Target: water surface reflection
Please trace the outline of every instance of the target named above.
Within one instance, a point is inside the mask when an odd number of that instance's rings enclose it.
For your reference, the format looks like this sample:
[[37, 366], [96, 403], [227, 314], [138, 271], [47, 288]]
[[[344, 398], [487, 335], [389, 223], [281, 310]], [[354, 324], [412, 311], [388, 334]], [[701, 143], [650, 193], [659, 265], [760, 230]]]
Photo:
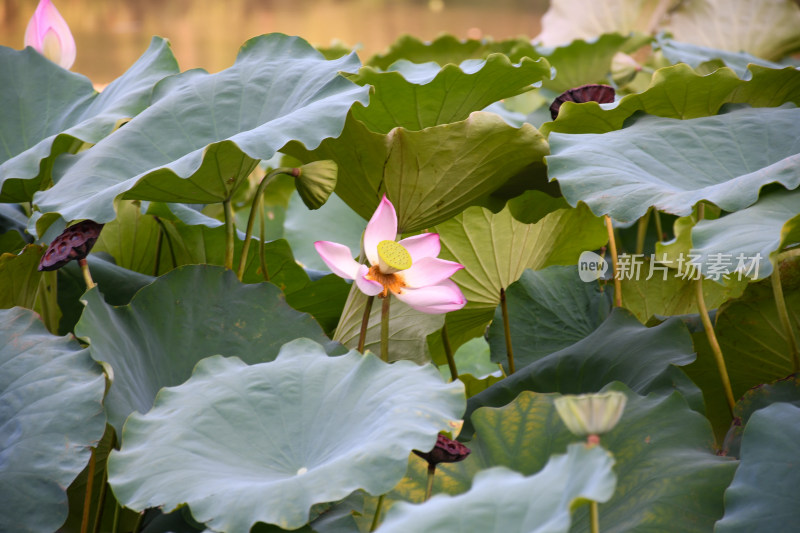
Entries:
[[[301, 36], [315, 44], [326, 45], [337, 39], [351, 46], [360, 45], [362, 61], [384, 48], [405, 32], [429, 41], [445, 31], [460, 37], [490, 36], [496, 39], [537, 34], [540, 29], [540, 18], [547, 7], [547, 0], [172, 0], [55, 0], [56, 5], [71, 27], [78, 46], [78, 57], [72, 70], [85, 74], [98, 84], [107, 83], [123, 73], [133, 61], [143, 53], [154, 34], [169, 38], [182, 69], [201, 67], [213, 72], [231, 65], [239, 46], [249, 38], [263, 33], [278, 32]], [[26, 25], [38, 0], [0, 0], [0, 45], [21, 49]]]

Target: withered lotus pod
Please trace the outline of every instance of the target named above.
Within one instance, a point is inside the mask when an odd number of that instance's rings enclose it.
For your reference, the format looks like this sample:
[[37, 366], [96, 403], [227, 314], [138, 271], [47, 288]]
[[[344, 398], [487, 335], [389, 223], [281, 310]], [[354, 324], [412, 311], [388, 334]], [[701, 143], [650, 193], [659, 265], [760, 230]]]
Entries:
[[67, 228], [56, 238], [50, 244], [41, 259], [38, 267], [38, 271], [47, 271], [56, 270], [70, 261], [84, 259], [95, 243], [104, 225], [90, 220], [85, 220]]
[[470, 454], [471, 450], [460, 442], [449, 438], [439, 433], [435, 446], [430, 452], [424, 453], [417, 450], [413, 450], [414, 453], [427, 461], [429, 465], [434, 466], [440, 463], [450, 463], [462, 461]]
[[558, 96], [553, 102], [550, 107], [551, 116], [554, 121], [558, 115], [561, 105], [567, 101], [578, 103], [593, 101], [600, 103], [609, 103], [614, 102], [615, 96], [615, 91], [613, 87], [607, 85], [597, 84], [589, 84], [570, 89]]

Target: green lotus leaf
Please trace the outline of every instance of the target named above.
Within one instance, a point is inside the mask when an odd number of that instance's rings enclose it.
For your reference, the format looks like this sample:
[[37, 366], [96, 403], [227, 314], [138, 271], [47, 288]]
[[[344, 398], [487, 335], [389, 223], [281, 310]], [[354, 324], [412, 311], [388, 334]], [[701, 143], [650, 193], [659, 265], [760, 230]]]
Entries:
[[344, 244], [354, 251], [360, 250], [362, 234], [365, 228], [364, 220], [352, 210], [335, 194], [318, 210], [312, 211], [306, 208], [296, 193], [290, 199], [284, 224], [284, 237], [290, 245], [296, 260], [308, 268], [329, 271], [326, 264], [321, 259], [314, 246], [314, 242], [319, 240], [335, 242]]
[[0, 138], [5, 149], [0, 157], [0, 202], [26, 202], [32, 200], [34, 192], [50, 182], [53, 162], [58, 155], [77, 151], [83, 143], [94, 144], [111, 133], [120, 123], [138, 114], [150, 104], [153, 88], [160, 79], [178, 72], [178, 65], [165, 39], [154, 37], [148, 49], [128, 71], [99, 93], [95, 91], [90, 80], [83, 76], [63, 69], [32, 49], [16, 50], [0, 47], [0, 69], [5, 73], [4, 82], [0, 88], [0, 105], [4, 110]]
[[356, 86], [337, 74], [342, 70], [354, 70], [360, 64], [354, 54], [335, 61], [326, 61], [321, 54], [300, 38], [272, 34], [254, 38], [243, 44], [234, 66], [215, 74], [194, 70], [173, 77], [159, 85], [152, 105], [116, 132], [81, 154], [62, 158], [54, 171], [57, 178], [54, 188], [37, 194], [34, 201], [42, 212], [58, 212], [67, 220], [89, 218], [98, 222], [108, 222], [114, 219], [113, 200], [117, 197], [187, 203], [217, 203], [229, 198], [261, 158], [270, 159], [280, 147], [293, 139], [313, 149], [322, 139], [340, 134], [348, 108], [356, 101], [366, 102], [368, 89]]
[[[716, 335], [725, 360], [734, 398], [739, 398], [753, 387], [781, 379], [794, 372], [789, 340], [778, 316], [771, 281], [765, 280], [748, 285], [742, 297], [727, 303], [718, 310], [714, 326]], [[697, 356], [696, 362], [686, 368], [686, 372], [702, 390], [707, 407], [707, 415], [719, 435], [723, 436], [730, 426], [731, 418], [712, 351], [709, 346], [705, 332], [701, 331], [692, 335]], [[787, 311], [796, 338], [800, 339], [800, 293], [797, 282], [790, 282], [788, 269], [787, 276], [782, 276], [783, 289]]]
[[800, 188], [791, 191], [775, 190], [763, 194], [756, 203], [744, 209], [714, 220], [701, 220], [692, 228], [691, 237], [693, 246], [691, 251], [703, 275], [719, 278], [720, 273], [730, 273], [735, 279], [756, 280], [766, 278], [773, 272], [773, 264], [777, 262], [777, 256], [780, 251], [800, 241]]
[[249, 366], [237, 358], [211, 357], [201, 361], [185, 384], [161, 390], [150, 413], [132, 415], [125, 424], [122, 449], [109, 458], [109, 482], [122, 504], [137, 510], [157, 506], [170, 510], [187, 502], [195, 519], [215, 530], [246, 533], [258, 521], [294, 530], [309, 521], [309, 508], [316, 503], [340, 500], [359, 487], [374, 495], [387, 492], [403, 477], [410, 449], [430, 449], [439, 433], [460, 417], [464, 407], [463, 385], [443, 383], [435, 368], [401, 361], [389, 366], [372, 355], [352, 351], [340, 357], [328, 357], [322, 346], [303, 338], [283, 346], [275, 361]]
[[19, 308], [0, 310], [0, 409], [0, 425], [3, 429], [0, 447], [0, 496], [3, 502], [3, 511], [0, 515], [0, 531], [48, 533], [57, 530], [68, 516], [66, 488], [90, 460], [91, 449], [102, 436], [105, 424], [102, 408], [105, 379], [99, 367], [74, 339], [49, 335], [34, 312]]
[[707, 200], [728, 211], [743, 209], [756, 202], [761, 187], [777, 182], [790, 189], [800, 187], [800, 174], [794, 171], [800, 160], [793, 139], [800, 135], [800, 108], [738, 108], [718, 116], [684, 120], [647, 116], [642, 116], [623, 129], [603, 134], [586, 134], [580, 135], [552, 133], [549, 138], [552, 155], [547, 157], [550, 177], [558, 180], [565, 197], [572, 206], [583, 200], [598, 215], [607, 214], [622, 222], [634, 221], [646, 213], [650, 206], [679, 216], [688, 215], [698, 201]]
[[[525, 224], [514, 218], [508, 207], [495, 214], [484, 208], [474, 207], [436, 227], [442, 246], [440, 257], [460, 263], [466, 267], [451, 278], [461, 287], [467, 302], [463, 309], [446, 315], [446, 323], [451, 345], [454, 350], [470, 339], [483, 334], [500, 302], [500, 290], [507, 288], [519, 278], [526, 268], [541, 269], [550, 265], [576, 264], [581, 251], [597, 249], [607, 242], [607, 234], [601, 219], [594, 217], [584, 205], [576, 209], [560, 209], [550, 213], [534, 224]], [[430, 343], [434, 359], [439, 364], [445, 363], [440, 336], [434, 336]]]
[[[137, 273], [119, 266], [102, 254], [96, 254], [92, 253], [86, 257], [90, 272], [104, 299], [110, 305], [127, 305], [137, 291], [155, 280], [153, 276]], [[58, 307], [62, 313], [58, 326], [59, 334], [64, 335], [72, 332], [84, 310], [84, 306], [80, 299], [86, 290], [86, 282], [80, 267], [77, 262], [73, 261], [56, 270], [58, 292], [57, 299]]]
[[[696, 271], [685, 266], [689, 260], [689, 255], [685, 254], [685, 262], [680, 267], [684, 269], [682, 274], [677, 270], [678, 260], [674, 260], [672, 264], [653, 262], [650, 257], [629, 268], [627, 277], [621, 279], [622, 297], [624, 307], [633, 313], [640, 322], [646, 323], [653, 317], [665, 317], [698, 313], [695, 286]], [[746, 279], [739, 281], [734, 278], [723, 284], [710, 279], [703, 279], [703, 293], [707, 308], [716, 309], [726, 301], [741, 296], [747, 284]], [[634, 261], [629, 255], [627, 261], [632, 265]], [[656, 254], [656, 258], [663, 257]]]
[[[502, 381], [471, 398], [468, 403], [468, 414], [483, 406], [497, 407], [507, 404], [522, 391], [555, 392], [570, 394], [597, 392], [612, 381], [620, 381], [638, 393], [682, 391], [695, 411], [704, 412], [701, 392], [675, 367], [689, 365], [695, 358], [691, 337], [685, 325], [676, 317], [654, 327], [645, 327], [627, 311], [616, 307], [606, 320], [588, 336], [568, 347], [536, 360]], [[528, 352], [535, 350], [532, 346], [521, 344], [515, 346], [515, 356], [526, 358]], [[472, 430], [467, 422], [462, 433], [467, 437]]]
[[396, 127], [402, 127], [410, 131], [417, 131], [425, 128], [466, 120], [471, 112], [481, 110], [494, 102], [520, 94], [551, 77], [551, 68], [547, 60], [540, 58], [535, 61], [527, 57], [514, 64], [504, 54], [491, 54], [484, 60], [467, 60], [458, 65], [449, 64], [441, 67], [436, 63], [418, 64], [403, 60], [394, 63], [386, 73], [370, 67], [363, 67], [357, 74], [349, 76], [350, 80], [360, 85], [372, 85], [376, 90], [367, 107], [355, 106], [352, 111], [353, 117], [365, 124], [372, 132], [386, 134]]
[[[651, 394], [642, 398], [617, 382], [603, 389], [623, 391], [628, 397], [626, 408], [617, 426], [601, 438], [601, 445], [612, 452], [617, 462], [614, 469], [618, 476], [617, 488], [612, 499], [599, 507], [601, 531], [632, 531], [649, 529], [655, 531], [708, 531], [716, 518], [722, 516], [723, 492], [733, 476], [736, 462], [716, 455], [710, 446], [713, 440], [708, 422], [699, 414], [690, 409], [679, 394]], [[475, 473], [501, 465], [528, 476], [540, 471], [553, 454], [563, 453], [577, 438], [568, 431], [552, 403], [558, 395], [525, 391], [503, 408], [479, 408], [470, 416], [477, 435], [467, 444], [473, 452], [463, 462], [438, 465], [432, 493], [460, 494], [467, 491]], [[406, 476], [388, 497], [394, 500], [421, 501], [425, 491], [427, 462], [412, 455]], [[586, 513], [582, 509], [574, 515], [573, 531], [589, 531]], [[682, 510], [679, 514], [674, 513], [675, 505]]]
[[550, 49], [538, 48], [537, 52], [546, 58], [556, 70], [556, 77], [552, 80], [543, 81], [543, 87], [559, 94], [569, 89], [591, 83], [597, 83], [608, 84], [608, 77], [611, 71], [612, 58], [619, 52], [631, 41], [631, 37], [617, 33], [609, 33], [588, 41], [580, 39], [575, 40], [568, 44]]
[[17, 306], [33, 309], [38, 292], [39, 284], [42, 273], [37, 270], [39, 262], [44, 251], [44, 247], [40, 245], [26, 245], [20, 254], [4, 253], [0, 254], [0, 309], [7, 309]]
[[777, 70], [752, 64], [748, 67], [753, 77], [746, 81], [739, 79], [731, 68], [722, 68], [704, 76], [683, 63], [657, 70], [653, 75], [649, 87], [641, 93], [627, 95], [612, 105], [601, 105], [595, 102], [576, 104], [567, 101], [562, 107], [556, 121], [543, 124], [540, 131], [547, 136], [552, 132], [571, 133], [604, 133], [620, 129], [628, 118], [638, 111], [661, 117], [687, 119], [716, 115], [725, 103], [742, 103], [757, 107], [776, 107], [788, 102], [800, 105], [800, 71], [792, 66]]
[[527, 40], [520, 39], [495, 42], [490, 39], [472, 39], [460, 40], [451, 34], [444, 34], [429, 42], [424, 42], [414, 36], [408, 35], [402, 35], [383, 53], [372, 56], [366, 63], [371, 66], [386, 70], [398, 60], [406, 60], [418, 63], [435, 62], [443, 66], [447, 64], [459, 64], [468, 59], [481, 59], [492, 53], [503, 53], [507, 55], [518, 45], [528, 45]]
[[501, 466], [477, 473], [470, 492], [455, 497], [439, 495], [421, 505], [414, 505], [403, 502], [398, 503], [391, 508], [378, 531], [382, 533], [417, 531], [458, 531], [466, 533], [479, 533], [521, 531], [536, 533], [570, 531], [571, 511], [590, 501], [605, 502], [613, 496], [617, 478], [612, 469], [614, 458], [600, 446], [590, 448], [578, 443], [569, 446], [565, 455], [553, 456], [541, 471], [528, 478]]
[[790, 403], [800, 408], [800, 377], [795, 374], [774, 382], [757, 386], [747, 391], [736, 403], [733, 414], [734, 420], [726, 436], [723, 448], [724, 453], [728, 456], [741, 457], [740, 447], [742, 435], [752, 414], [770, 405], [781, 402]]
[[765, 60], [745, 52], [736, 52], [706, 47], [665, 38], [659, 37], [656, 43], [658, 48], [671, 63], [685, 63], [696, 69], [705, 63], [715, 60], [721, 61], [723, 65], [732, 69], [740, 79], [747, 80], [752, 76], [752, 72], [748, 69], [748, 65], [753, 64], [774, 69], [783, 69], [784, 65]]
[[192, 265], [179, 268], [163, 276], [138, 292], [128, 305], [119, 307], [108, 306], [96, 288], [84, 294], [86, 308], [75, 329], [75, 334], [90, 343], [90, 352], [93, 359], [110, 364], [115, 377], [104, 402], [110, 423], [120, 433], [125, 418], [133, 411], [148, 412], [159, 388], [180, 384], [189, 377], [194, 366], [201, 359], [213, 354], [235, 355], [249, 363], [269, 361], [275, 357], [279, 346], [297, 337], [306, 337], [323, 342], [327, 341], [320, 328], [308, 315], [301, 314], [287, 305], [280, 290], [272, 284], [245, 285], [239, 282], [233, 272], [216, 266]]
[[[602, 289], [598, 283], [586, 283], [580, 280], [577, 266], [552, 266], [540, 271], [526, 270], [518, 280], [507, 288], [506, 295], [512, 346], [516, 368], [520, 369], [535, 361], [584, 339], [601, 325], [610, 313], [611, 307], [610, 294]], [[508, 372], [505, 334], [502, 313], [498, 306], [488, 333], [492, 361], [503, 364]]]
[[797, 460], [797, 443], [800, 438], [800, 407], [786, 403], [777, 403], [753, 413], [748, 422], [742, 438], [741, 462], [725, 495], [725, 515], [715, 526], [714, 530], [720, 533], [787, 530], [800, 516], [794, 497], [796, 481], [800, 475], [800, 465]]
[[683, 3], [672, 12], [664, 28], [674, 36], [676, 40], [734, 52], [743, 51], [770, 60], [778, 60], [800, 48], [800, 6], [790, 1], [760, 2], [752, 2], [745, 0], [705, 0], [689, 4]]
[[414, 131], [397, 128], [385, 135], [373, 132], [350, 114], [341, 137], [323, 141], [319, 148], [310, 151], [296, 142], [288, 144], [282, 151], [305, 162], [324, 159], [335, 160], [339, 167], [336, 194], [366, 220], [371, 217], [383, 195], [387, 194], [397, 210], [399, 232], [408, 233], [423, 230], [453, 217], [468, 207], [479, 203], [531, 164], [541, 162], [548, 149], [546, 142], [536, 129], [527, 124], [517, 129], [508, 125], [496, 113], [474, 112], [465, 120]]

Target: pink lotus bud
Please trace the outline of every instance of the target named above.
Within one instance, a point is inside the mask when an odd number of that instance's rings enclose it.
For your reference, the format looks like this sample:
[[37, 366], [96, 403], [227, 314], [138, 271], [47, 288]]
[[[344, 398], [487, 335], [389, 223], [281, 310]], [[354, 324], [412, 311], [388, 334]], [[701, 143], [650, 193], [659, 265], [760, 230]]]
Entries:
[[76, 45], [73, 37], [65, 20], [50, 0], [41, 0], [27, 26], [24, 41], [26, 46], [30, 46], [52, 61], [69, 70], [75, 60], [76, 54]]

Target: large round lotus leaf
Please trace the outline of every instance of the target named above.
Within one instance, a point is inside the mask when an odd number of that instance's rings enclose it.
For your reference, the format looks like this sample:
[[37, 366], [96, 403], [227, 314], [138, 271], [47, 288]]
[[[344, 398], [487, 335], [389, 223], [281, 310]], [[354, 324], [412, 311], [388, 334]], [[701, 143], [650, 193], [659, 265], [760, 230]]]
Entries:
[[800, 137], [800, 108], [738, 108], [718, 116], [684, 120], [647, 116], [641, 116], [624, 129], [603, 134], [570, 135], [554, 133], [550, 135], [551, 155], [547, 157], [550, 177], [558, 181], [567, 200], [574, 206], [583, 200], [597, 215], [608, 214], [621, 222], [633, 221], [645, 214], [650, 206], [677, 215], [688, 215], [697, 202], [707, 199], [728, 212], [742, 209], [756, 202], [760, 188], [775, 181], [790, 189], [800, 186], [800, 175], [795, 170], [800, 161], [796, 139]]
[[546, 136], [551, 132], [574, 133], [604, 133], [622, 128], [625, 121], [637, 111], [662, 117], [688, 119], [716, 115], [724, 103], [745, 103], [755, 107], [775, 107], [791, 101], [800, 106], [800, 70], [791, 66], [779, 70], [753, 65], [747, 67], [752, 74], [747, 81], [741, 80], [730, 68], [721, 68], [705, 76], [682, 63], [659, 69], [654, 73], [649, 86], [645, 91], [626, 95], [613, 105], [602, 105], [592, 102], [577, 104], [567, 102], [562, 106], [557, 121], [544, 123], [540, 129]]
[[[602, 290], [597, 282], [587, 283], [580, 280], [577, 266], [552, 266], [540, 271], [526, 270], [518, 280], [507, 288], [506, 295], [512, 346], [516, 368], [521, 369], [534, 361], [571, 345], [585, 338], [601, 325], [611, 311], [610, 293]], [[498, 305], [488, 332], [492, 361], [507, 366], [508, 361], [502, 311]]]
[[[676, 366], [684, 366], [695, 360], [691, 337], [685, 325], [677, 317], [650, 328], [643, 325], [625, 309], [616, 308], [597, 329], [575, 344], [536, 360], [505, 379], [471, 398], [468, 403], [468, 414], [483, 406], [497, 407], [508, 404], [522, 391], [555, 392], [574, 394], [597, 392], [611, 381], [621, 381], [638, 393], [667, 392], [677, 389], [684, 393], [694, 409], [703, 412], [702, 396], [697, 388]], [[535, 351], [535, 347], [519, 343], [515, 348], [523, 359], [534, 360], [526, 353]], [[468, 420], [462, 434], [469, 435], [472, 430]]]
[[100, 369], [76, 341], [50, 335], [33, 312], [19, 308], [0, 311], [0, 499], [2, 503], [0, 515], [0, 531], [49, 533], [57, 529], [68, 516], [66, 488], [88, 463], [92, 447], [102, 436], [106, 421], [101, 408], [106, 379]]
[[542, 18], [542, 32], [534, 40], [548, 46], [563, 45], [577, 39], [587, 39], [610, 33], [628, 34], [632, 32], [651, 33], [651, 20], [658, 8], [666, 9], [672, 4], [677, 4], [679, 0], [672, 0], [664, 5], [656, 0], [611, 0], [600, 2], [589, 0], [551, 0], [549, 9]]
[[372, 56], [365, 64], [386, 70], [398, 60], [405, 60], [417, 63], [435, 62], [443, 66], [447, 64], [459, 64], [465, 60], [485, 57], [491, 53], [502, 53], [509, 55], [515, 47], [529, 45], [529, 41], [525, 39], [512, 39], [496, 42], [486, 38], [461, 40], [451, 34], [443, 34], [432, 41], [423, 41], [413, 35], [402, 35], [382, 53]]
[[732, 273], [734, 278], [739, 278], [738, 268], [742, 279], [754, 280], [766, 278], [773, 272], [773, 261], [777, 261], [777, 254], [783, 249], [800, 241], [800, 188], [790, 191], [774, 190], [761, 196], [758, 202], [747, 208], [714, 220], [702, 220], [691, 230], [692, 249], [690, 253], [697, 256], [693, 260], [700, 264], [700, 270], [706, 276], [718, 277], [718, 273]]
[[320, 328], [310, 316], [298, 312], [287, 305], [281, 291], [271, 283], [245, 284], [239, 282], [233, 272], [219, 267], [203, 265], [189, 265], [177, 269], [158, 279], [138, 292], [127, 306], [115, 307], [107, 304], [97, 289], [89, 290], [83, 297], [86, 307], [75, 329], [75, 334], [89, 342], [92, 358], [110, 364], [115, 376], [104, 403], [111, 423], [119, 433], [125, 419], [133, 411], [148, 412], [159, 389], [179, 384], [188, 378], [197, 362], [211, 354], [236, 355], [250, 364], [272, 360], [282, 344], [299, 337], [307, 337], [322, 342], [327, 341]]
[[37, 294], [40, 280], [42, 273], [36, 270], [44, 250], [42, 245], [26, 245], [20, 253], [0, 253], [0, 309], [6, 309], [17, 306], [33, 309]]
[[421, 505], [414, 505], [403, 502], [395, 504], [387, 514], [385, 521], [377, 531], [381, 533], [421, 531], [458, 531], [464, 533], [503, 533], [521, 531], [532, 533], [565, 533], [569, 531], [572, 510], [591, 501], [604, 502], [610, 499], [615, 490], [616, 476], [612, 470], [614, 458], [600, 446], [588, 448], [580, 442], [569, 446], [566, 455], [553, 456], [541, 471], [528, 478], [501, 466], [477, 473], [470, 492], [455, 497], [439, 495]]
[[288, 144], [282, 151], [305, 162], [330, 159], [337, 163], [339, 170], [336, 192], [353, 210], [367, 220], [371, 217], [385, 192], [397, 210], [399, 233], [407, 233], [423, 230], [451, 218], [470, 206], [480, 203], [512, 178], [534, 163], [541, 162], [548, 149], [545, 139], [532, 125], [525, 124], [519, 128], [510, 127], [499, 115], [475, 110], [464, 120], [413, 131], [398, 127], [386, 134], [374, 132], [350, 114], [342, 133], [338, 138], [324, 140], [318, 148], [311, 150], [295, 142]]
[[678, 40], [715, 48], [736, 52], [743, 51], [771, 60], [780, 60], [787, 54], [797, 50], [800, 46], [800, 8], [795, 2], [783, 0], [756, 2], [745, 0], [703, 0], [682, 4], [671, 13], [664, 29], [669, 32]]
[[355, 101], [367, 102], [369, 89], [359, 87], [340, 76], [338, 71], [358, 69], [359, 61], [354, 54], [330, 62], [301, 38], [273, 34], [253, 38], [242, 46], [234, 66], [215, 74], [192, 70], [173, 77], [158, 86], [151, 106], [114, 133], [83, 153], [61, 159], [54, 170], [58, 182], [53, 188], [36, 194], [35, 201], [42, 212], [58, 212], [67, 220], [89, 218], [98, 222], [114, 220], [113, 199], [121, 195], [138, 199], [193, 203], [215, 203], [227, 199], [260, 159], [270, 159], [287, 141], [296, 140], [313, 149], [322, 139], [340, 134], [348, 110]]
[[121, 503], [136, 510], [159, 506], [168, 511], [187, 502], [195, 518], [212, 529], [234, 533], [247, 532], [258, 521], [295, 529], [307, 522], [311, 505], [341, 499], [360, 487], [374, 495], [388, 491], [402, 478], [411, 449], [431, 449], [440, 430], [448, 429], [464, 410], [464, 392], [461, 383], [444, 384], [435, 368], [402, 361], [388, 366], [373, 355], [352, 351], [341, 357], [329, 357], [321, 346], [304, 338], [285, 345], [274, 362], [248, 366], [237, 358], [211, 357], [199, 362], [190, 380], [179, 386], [162, 390], [149, 414], [134, 413], [125, 424], [122, 449], [109, 458], [109, 482]]
[[[527, 268], [541, 269], [551, 265], [576, 264], [581, 252], [598, 248], [608, 241], [602, 220], [594, 216], [584, 205], [576, 209], [559, 209], [547, 214], [534, 224], [523, 223], [513, 217], [508, 207], [495, 214], [485, 208], [473, 207], [434, 228], [440, 235], [442, 250], [440, 257], [461, 263], [465, 268], [454, 274], [453, 279], [461, 288], [467, 301], [465, 308], [448, 314], [446, 318], [447, 329], [451, 345], [454, 350], [470, 339], [483, 334], [500, 302], [500, 289], [506, 289], [519, 278]], [[429, 342], [434, 358], [440, 364], [445, 363], [439, 335]]]
[[31, 200], [35, 191], [49, 182], [52, 162], [59, 154], [76, 151], [83, 143], [95, 143], [110, 133], [120, 122], [136, 115], [149, 105], [154, 85], [163, 78], [178, 72], [178, 66], [166, 40], [154, 36], [148, 50], [126, 73], [106, 87], [102, 93], [97, 93], [88, 78], [63, 69], [32, 49], [16, 50], [0, 46], [0, 69], [4, 74], [0, 90], [0, 106], [3, 110], [3, 119], [0, 123], [0, 138], [4, 149], [0, 157], [0, 202], [26, 202]]
[[742, 438], [741, 451], [741, 461], [733, 480], [725, 495], [725, 516], [716, 524], [715, 531], [722, 533], [764, 531], [791, 531], [800, 518], [800, 508], [797, 504], [797, 485], [800, 478], [800, 463], [797, 456], [797, 444], [800, 440], [800, 407], [786, 403], [777, 403], [753, 413], [748, 422]]
[[[601, 445], [613, 453], [616, 460], [617, 488], [610, 501], [599, 506], [601, 532], [655, 531], [708, 532], [723, 512], [723, 493], [733, 476], [737, 461], [716, 455], [712, 448], [713, 438], [708, 421], [690, 408], [680, 394], [650, 394], [644, 398], [616, 382], [602, 390], [619, 390], [627, 395], [628, 401], [620, 421], [614, 429], [601, 437]], [[470, 416], [477, 432], [475, 438], [467, 444], [473, 452], [462, 462], [438, 465], [433, 492], [456, 494], [466, 492], [475, 473], [488, 468], [502, 466], [529, 476], [544, 468], [552, 454], [562, 453], [578, 438], [569, 432], [555, 409], [553, 401], [559, 395], [524, 392], [507, 405], [499, 409], [485, 408], [476, 411]], [[388, 498], [420, 501], [425, 490], [427, 463], [412, 456], [407, 475]], [[584, 509], [577, 511], [572, 531], [589, 531], [586, 513]]]
[[734, 71], [739, 78], [748, 79], [753, 75], [747, 66], [752, 64], [775, 69], [782, 69], [784, 65], [765, 60], [745, 52], [735, 52], [697, 45], [666, 38], [662, 36], [657, 37], [657, 47], [671, 63], [685, 63], [696, 69], [703, 64], [713, 60], [718, 60]]
[[387, 133], [395, 127], [402, 127], [414, 131], [438, 125], [456, 122], [466, 119], [471, 112], [480, 110], [497, 101], [522, 93], [551, 76], [551, 68], [546, 59], [540, 58], [535, 61], [525, 56], [518, 64], [512, 64], [508, 57], [502, 54], [492, 54], [485, 60], [466, 60], [459, 65], [449, 64], [441, 67], [436, 63], [419, 64], [404, 60], [394, 63], [388, 72], [381, 72], [367, 66], [348, 78], [360, 85], [373, 85], [376, 94], [370, 99], [369, 107], [354, 106], [352, 113], [355, 118], [362, 122], [372, 131], [378, 133]]

